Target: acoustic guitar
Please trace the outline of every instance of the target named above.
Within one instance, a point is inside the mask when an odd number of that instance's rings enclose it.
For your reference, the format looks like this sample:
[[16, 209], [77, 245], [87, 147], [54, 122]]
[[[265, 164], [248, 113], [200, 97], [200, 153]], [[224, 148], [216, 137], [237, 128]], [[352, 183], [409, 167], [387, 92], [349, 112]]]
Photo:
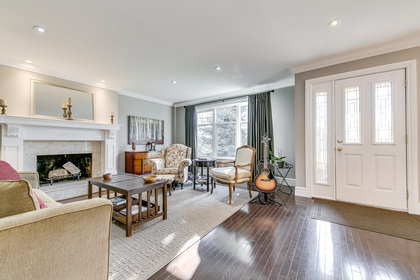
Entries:
[[267, 163], [268, 151], [267, 153], [268, 145], [268, 144], [271, 139], [264, 135], [262, 138], [262, 142], [264, 145], [264, 160], [263, 164], [259, 164], [257, 167], [259, 172], [259, 174], [256, 178], [254, 184], [257, 189], [262, 192], [266, 193], [271, 192], [275, 190], [277, 186], [277, 182], [273, 174], [274, 172], [274, 167], [270, 164], [272, 168], [269, 168]]

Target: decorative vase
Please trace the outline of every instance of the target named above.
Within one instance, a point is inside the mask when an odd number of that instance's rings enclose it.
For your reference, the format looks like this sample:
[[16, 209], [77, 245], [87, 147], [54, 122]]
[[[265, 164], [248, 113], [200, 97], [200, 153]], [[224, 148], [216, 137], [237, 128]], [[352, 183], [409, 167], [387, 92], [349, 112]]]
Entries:
[[132, 143], [132, 151], [134, 152], [136, 149], [135, 143], [133, 141]]
[[279, 169], [280, 168], [284, 168], [284, 163], [286, 162], [282, 161], [279, 161], [278, 164]]

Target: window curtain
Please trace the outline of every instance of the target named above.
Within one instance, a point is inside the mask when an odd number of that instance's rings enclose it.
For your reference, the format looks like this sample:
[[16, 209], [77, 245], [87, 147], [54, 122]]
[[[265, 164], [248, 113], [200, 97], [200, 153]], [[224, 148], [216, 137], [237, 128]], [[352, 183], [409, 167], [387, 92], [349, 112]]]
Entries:
[[264, 134], [271, 139], [268, 145], [268, 149], [272, 151], [273, 135], [273, 124], [272, 120], [271, 97], [271, 92], [259, 93], [261, 94], [250, 95], [248, 98], [248, 144], [256, 149], [256, 154], [254, 167], [254, 171], [253, 173], [255, 178], [257, 173], [257, 169], [256, 167], [259, 161], [263, 159], [264, 147], [261, 141]]
[[196, 110], [196, 106], [191, 105], [193, 106], [186, 106], [185, 109], [185, 140], [186, 146], [191, 147], [192, 149], [191, 159], [195, 159], [196, 158], [196, 154], [197, 132], [197, 125]]

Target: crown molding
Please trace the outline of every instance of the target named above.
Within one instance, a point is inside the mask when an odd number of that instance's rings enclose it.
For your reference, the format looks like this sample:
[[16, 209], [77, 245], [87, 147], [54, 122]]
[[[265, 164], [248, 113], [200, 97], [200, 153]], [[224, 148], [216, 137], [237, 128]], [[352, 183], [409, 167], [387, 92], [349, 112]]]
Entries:
[[387, 43], [357, 50], [344, 53], [319, 59], [306, 63], [290, 68], [290, 71], [295, 74], [338, 64], [356, 60], [379, 55], [392, 52], [401, 50], [420, 46], [420, 36], [411, 37], [411, 38], [394, 41]]
[[121, 88], [114, 87], [107, 85], [99, 83], [94, 83], [84, 78], [72, 75], [66, 74], [60, 71], [50, 69], [34, 64], [28, 64], [21, 61], [3, 57], [0, 56], [0, 64], [6, 66], [26, 71], [49, 76], [74, 82], [79, 83], [86, 85], [113, 91], [118, 92]]
[[293, 86], [295, 85], [295, 80], [294, 75], [287, 78], [274, 83], [265, 84], [243, 89], [236, 91], [220, 94], [209, 97], [197, 99], [191, 101], [179, 102], [172, 105], [175, 107], [179, 107], [193, 105], [207, 102], [216, 101], [222, 99], [237, 97], [247, 95], [259, 93], [272, 90]]
[[100, 83], [93, 83], [83, 78], [71, 75], [65, 74], [59, 71], [49, 69], [36, 65], [24, 63], [24, 62], [0, 56], [0, 64], [6, 66], [19, 69], [21, 70], [35, 73], [49, 76], [87, 85], [99, 88], [101, 88], [113, 91], [123, 95], [152, 102], [170, 106], [173, 106], [173, 103], [150, 97], [137, 93], [126, 91], [120, 88], [114, 87]]
[[133, 92], [122, 90], [120, 90], [118, 94], [130, 97], [147, 101], [160, 104], [169, 106], [173, 106], [175, 104], [172, 102], [166, 101], [159, 99], [151, 97], [141, 94]]

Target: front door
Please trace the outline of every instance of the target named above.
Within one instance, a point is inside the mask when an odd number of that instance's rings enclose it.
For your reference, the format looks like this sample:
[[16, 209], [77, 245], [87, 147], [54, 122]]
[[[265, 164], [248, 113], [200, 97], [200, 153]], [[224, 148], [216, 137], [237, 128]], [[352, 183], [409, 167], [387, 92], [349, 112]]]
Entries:
[[336, 177], [336, 192], [337, 200], [400, 210], [407, 211], [406, 162], [405, 80], [405, 69], [392, 71], [335, 81], [335, 121], [336, 135], [335, 143]]

